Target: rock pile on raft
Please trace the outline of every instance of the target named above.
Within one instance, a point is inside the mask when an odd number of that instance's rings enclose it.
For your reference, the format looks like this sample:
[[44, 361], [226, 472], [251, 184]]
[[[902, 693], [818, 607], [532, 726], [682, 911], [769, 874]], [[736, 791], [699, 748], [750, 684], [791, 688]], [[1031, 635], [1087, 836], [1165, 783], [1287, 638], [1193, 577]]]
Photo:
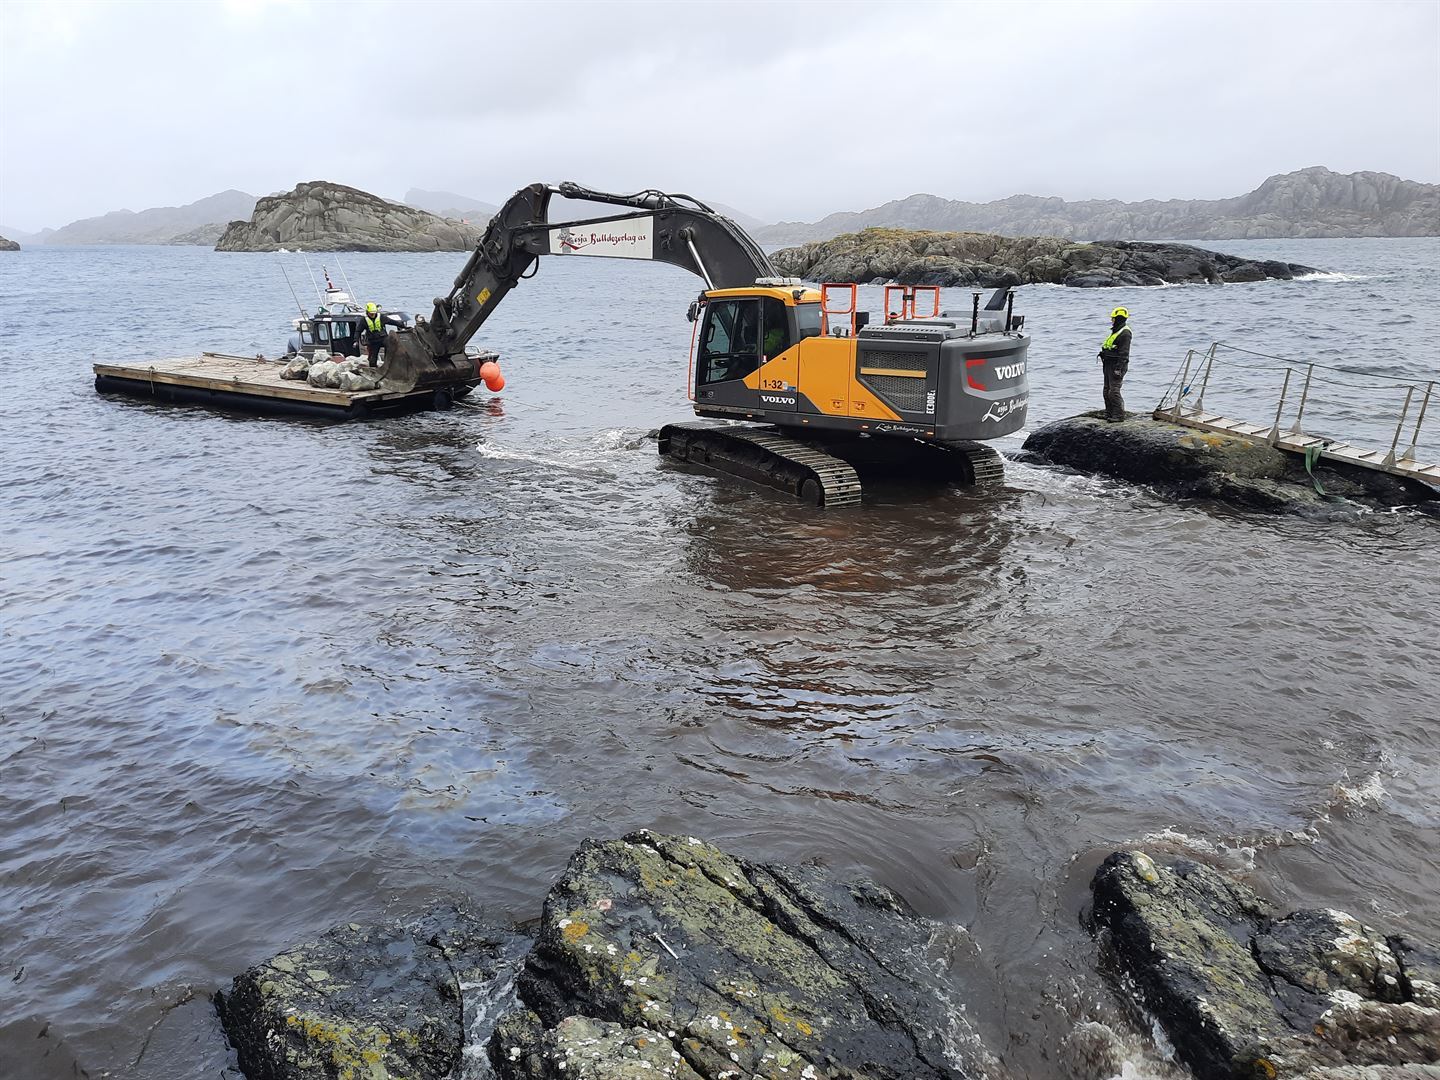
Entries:
[[21, 250], [21, 245], [0, 235], [0, 251], [17, 251]]
[[1048, 282], [1073, 287], [1142, 286], [1172, 283], [1228, 283], [1292, 278], [1318, 271], [1303, 265], [1274, 261], [1256, 261], [1181, 244], [1116, 241], [1081, 243], [1057, 237], [1010, 237], [981, 233], [963, 233], [869, 227], [863, 231], [777, 251], [770, 258], [781, 273], [814, 281], [868, 283], [877, 281], [927, 285], [996, 287]]
[[390, 201], [357, 189], [326, 181], [301, 182], [292, 192], [260, 198], [249, 221], [232, 221], [216, 243], [216, 251], [275, 251], [284, 248], [314, 251], [463, 251], [473, 249], [483, 229]]
[[320, 354], [309, 355], [301, 354], [291, 360], [280, 373], [280, 378], [288, 380], [305, 380], [313, 387], [338, 389], [352, 392], [373, 390], [379, 387], [383, 381], [383, 371], [369, 367], [368, 361], [353, 357], [333, 359]]
[[1163, 867], [1141, 852], [1118, 852], [1107, 859], [1093, 879], [1094, 922], [1105, 934], [1121, 970], [1138, 987], [1144, 1002], [1199, 1080], [1251, 1078], [1326, 1080], [1392, 1080], [1440, 1076], [1440, 994], [1440, 954], [1402, 936], [1385, 936], [1340, 911], [1307, 909], [1284, 915], [1249, 889], [1204, 866], [1182, 860]]
[[[1250, 439], [1201, 430], [1136, 415], [1120, 423], [1106, 423], [1101, 412], [1057, 420], [1034, 431], [1025, 441], [1024, 452], [1042, 461], [1149, 485], [1171, 497], [1213, 499], [1246, 508], [1322, 517], [1348, 517], [1366, 508], [1412, 506], [1440, 514], [1440, 493], [1421, 482], [1326, 459], [1315, 466], [1314, 479], [1306, 473], [1300, 456]], [[1323, 495], [1314, 486], [1318, 479]]]
[[[615, 841], [584, 843], [546, 899], [536, 941], [515, 980], [519, 1003], [496, 1023], [486, 1048], [501, 1080], [619, 1080], [642, 1076], [678, 1080], [836, 1080], [953, 1080], [998, 1073], [990, 1059], [961, 1062], [954, 1047], [976, 1044], [925, 959], [934, 926], [909, 912], [896, 895], [872, 883], [840, 883], [819, 870], [750, 863], [693, 838], [639, 832]], [[308, 1080], [347, 1074], [441, 1080], [460, 1059], [465, 1033], [484, 1038], [476, 1023], [494, 1003], [462, 1002], [462, 990], [500, 963], [508, 944], [496, 933], [464, 922], [448, 927], [374, 932], [351, 926], [239, 975], [222, 1005], [223, 1021], [250, 1080]]]

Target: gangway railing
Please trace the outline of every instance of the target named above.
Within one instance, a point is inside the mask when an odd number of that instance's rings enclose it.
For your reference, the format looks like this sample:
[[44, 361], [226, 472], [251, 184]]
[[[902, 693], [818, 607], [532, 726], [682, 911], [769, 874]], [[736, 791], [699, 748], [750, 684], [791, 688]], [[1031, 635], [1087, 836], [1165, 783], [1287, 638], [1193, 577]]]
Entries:
[[[1421, 434], [1433, 403], [1440, 408], [1435, 377], [1395, 377], [1317, 362], [1297, 361], [1215, 341], [1207, 350], [1189, 350], [1154, 411], [1155, 418], [1206, 430], [1236, 435], [1298, 453], [1311, 454], [1440, 485], [1440, 467], [1433, 454], [1421, 452]], [[1387, 451], [1359, 446], [1316, 428], [1313, 407], [1319, 398], [1342, 402], [1350, 423], [1366, 428], [1365, 437], [1391, 435]], [[1206, 396], [1223, 393], [1227, 399], [1222, 412], [1206, 406]], [[1267, 423], [1253, 423], [1236, 414], [1254, 415], [1257, 409], [1267, 418], [1273, 403], [1273, 418]]]

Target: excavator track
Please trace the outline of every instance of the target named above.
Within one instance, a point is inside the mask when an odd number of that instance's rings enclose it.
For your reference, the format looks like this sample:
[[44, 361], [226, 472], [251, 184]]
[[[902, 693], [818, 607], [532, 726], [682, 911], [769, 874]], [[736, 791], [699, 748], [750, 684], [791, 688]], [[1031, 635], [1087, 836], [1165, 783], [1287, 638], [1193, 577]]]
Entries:
[[696, 423], [682, 423], [663, 426], [659, 434], [659, 451], [661, 455], [736, 476], [794, 495], [802, 501], [829, 509], [858, 505], [861, 500], [861, 482], [854, 468], [844, 460], [767, 428], [744, 426], [721, 427]]
[[936, 443], [951, 454], [964, 458], [968, 465], [970, 477], [966, 486], [990, 487], [999, 485], [1004, 480], [1004, 458], [992, 448], [976, 442]]

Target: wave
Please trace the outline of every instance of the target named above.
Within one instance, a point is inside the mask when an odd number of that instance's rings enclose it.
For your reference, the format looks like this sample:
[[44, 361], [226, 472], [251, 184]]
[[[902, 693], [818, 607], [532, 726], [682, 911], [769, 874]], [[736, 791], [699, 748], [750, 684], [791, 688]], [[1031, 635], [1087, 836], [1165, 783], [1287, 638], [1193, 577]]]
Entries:
[[1299, 282], [1318, 281], [1324, 280], [1329, 281], [1354, 282], [1370, 280], [1373, 275], [1363, 274], [1350, 274], [1339, 272], [1316, 271], [1316, 272], [1295, 276], [1292, 280]]

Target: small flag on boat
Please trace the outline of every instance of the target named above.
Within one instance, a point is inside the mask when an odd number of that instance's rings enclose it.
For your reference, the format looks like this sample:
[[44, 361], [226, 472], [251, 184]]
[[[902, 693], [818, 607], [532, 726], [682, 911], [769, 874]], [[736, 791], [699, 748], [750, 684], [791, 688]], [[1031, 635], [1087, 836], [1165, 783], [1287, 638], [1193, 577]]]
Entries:
[[327, 289], [334, 290], [335, 288], [328, 274], [328, 269], [322, 266], [322, 272], [327, 283]]

